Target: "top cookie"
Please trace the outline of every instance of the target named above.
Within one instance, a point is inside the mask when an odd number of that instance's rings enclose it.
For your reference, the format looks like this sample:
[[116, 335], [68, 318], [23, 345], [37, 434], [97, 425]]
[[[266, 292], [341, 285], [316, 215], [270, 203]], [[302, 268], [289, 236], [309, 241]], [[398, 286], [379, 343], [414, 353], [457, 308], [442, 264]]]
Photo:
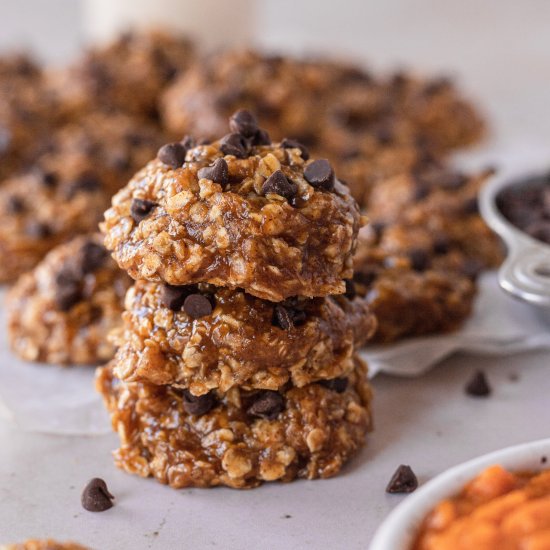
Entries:
[[219, 286], [244, 289], [248, 293], [267, 300], [280, 301], [292, 296], [321, 296], [344, 293], [346, 279], [352, 276], [352, 257], [361, 220], [357, 205], [346, 186], [337, 180], [330, 164], [325, 160], [310, 160], [306, 148], [288, 139], [274, 145], [249, 112], [239, 111], [230, 119], [231, 133], [211, 144], [194, 146], [191, 140], [165, 145], [159, 152], [158, 157], [137, 174], [115, 197], [102, 225], [106, 245], [119, 265], [134, 278], [183, 285], [205, 282]]

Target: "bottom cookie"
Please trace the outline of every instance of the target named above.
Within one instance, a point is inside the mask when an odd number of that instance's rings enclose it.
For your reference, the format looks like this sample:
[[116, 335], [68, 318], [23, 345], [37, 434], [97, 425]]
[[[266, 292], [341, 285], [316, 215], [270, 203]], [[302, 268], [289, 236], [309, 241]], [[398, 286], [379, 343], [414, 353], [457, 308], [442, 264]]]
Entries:
[[335, 475], [364, 443], [366, 434], [371, 427], [371, 390], [366, 377], [366, 364], [355, 358], [356, 366], [348, 378], [339, 378], [279, 392], [264, 390], [247, 392], [234, 387], [223, 395], [213, 392], [199, 398], [171, 386], [158, 386], [146, 383], [124, 383], [113, 377], [113, 364], [98, 369], [97, 386], [111, 415], [112, 427], [121, 437], [121, 447], [114, 453], [116, 465], [128, 472], [145, 477], [153, 476], [159, 481], [175, 488], [225, 486], [236, 488], [253, 488], [266, 481], [325, 478]]
[[62, 543], [49, 539], [47, 540], [28, 540], [22, 543], [0, 545], [0, 550], [88, 550], [87, 548], [76, 543], [70, 542], [66, 542]]

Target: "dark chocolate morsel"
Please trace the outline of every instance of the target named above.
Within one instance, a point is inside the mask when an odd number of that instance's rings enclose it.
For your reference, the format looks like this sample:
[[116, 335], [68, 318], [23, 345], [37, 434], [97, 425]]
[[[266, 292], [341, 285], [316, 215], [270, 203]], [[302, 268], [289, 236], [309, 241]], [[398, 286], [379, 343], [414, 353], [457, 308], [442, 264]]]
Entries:
[[182, 309], [185, 298], [197, 290], [194, 286], [176, 286], [165, 284], [161, 286], [160, 299], [161, 303], [173, 311], [178, 311]]
[[103, 266], [108, 257], [108, 253], [104, 246], [101, 245], [92, 241], [88, 241], [81, 247], [79, 260], [82, 274], [92, 273]]
[[309, 152], [306, 147], [296, 140], [290, 139], [285, 137], [281, 142], [281, 147], [286, 148], [292, 148], [299, 149], [301, 154], [302, 159], [305, 161], [309, 159]]
[[287, 308], [279, 304], [274, 305], [273, 320], [273, 324], [277, 326], [284, 330], [288, 330], [294, 327], [292, 316]]
[[418, 485], [418, 481], [416, 476], [410, 466], [406, 465], [400, 465], [391, 478], [386, 488], [386, 492], [391, 493], [410, 493], [417, 489]]
[[208, 179], [216, 183], [223, 185], [227, 184], [229, 180], [229, 174], [227, 162], [223, 158], [219, 158], [210, 166], [199, 169], [197, 174], [199, 179]]
[[254, 396], [252, 404], [247, 408], [247, 413], [252, 416], [271, 420], [275, 419], [284, 408], [284, 400], [281, 394], [275, 391], [267, 390], [260, 391]]
[[81, 503], [84, 509], [93, 512], [101, 512], [110, 509], [113, 505], [114, 496], [110, 493], [104, 480], [97, 478], [92, 478], [83, 490], [81, 497]]
[[287, 178], [281, 170], [276, 170], [264, 181], [262, 188], [262, 192], [264, 195], [269, 194], [276, 194], [282, 196], [287, 199], [291, 199], [296, 195], [298, 188], [296, 184]]
[[250, 138], [254, 136], [258, 129], [258, 122], [255, 116], [247, 110], [241, 109], [233, 114], [230, 118], [229, 123], [230, 131], [240, 134], [246, 138]]
[[408, 255], [412, 268], [416, 271], [425, 271], [429, 267], [430, 263], [430, 259], [428, 254], [424, 249], [416, 248], [409, 251]]
[[164, 144], [159, 150], [157, 154], [157, 158], [163, 163], [170, 167], [175, 169], [180, 167], [184, 164], [187, 151], [186, 147], [180, 142], [173, 142], [175, 143]]
[[348, 379], [345, 377], [341, 377], [328, 380], [323, 380], [319, 382], [321, 385], [330, 390], [332, 390], [338, 393], [343, 393], [347, 389], [348, 385]]
[[346, 288], [345, 293], [345, 297], [349, 299], [349, 300], [353, 300], [356, 296], [356, 290], [354, 281], [350, 279], [346, 279], [348, 280], [345, 280], [345, 286]]
[[468, 395], [476, 397], [486, 397], [490, 395], [491, 389], [489, 385], [486, 377], [483, 371], [478, 370], [474, 374], [470, 380], [465, 387], [465, 391]]
[[224, 155], [232, 155], [238, 158], [246, 158], [248, 155], [248, 148], [246, 140], [241, 134], [237, 133], [231, 133], [223, 137], [220, 141], [220, 149]]
[[7, 198], [6, 204], [6, 211], [11, 214], [15, 214], [22, 213], [25, 209], [25, 204], [24, 200], [20, 197], [12, 195]]
[[201, 294], [191, 294], [184, 299], [183, 308], [186, 314], [193, 319], [197, 319], [212, 314], [213, 308], [211, 301], [205, 296]]
[[331, 165], [328, 160], [324, 159], [316, 160], [307, 165], [304, 171], [304, 177], [309, 184], [316, 188], [329, 191], [333, 189], [335, 181], [335, 176]]
[[250, 141], [251, 145], [257, 146], [266, 145], [270, 145], [272, 142], [270, 137], [267, 131], [263, 129], [258, 129]]
[[183, 405], [185, 410], [188, 414], [200, 416], [210, 411], [216, 404], [216, 400], [215, 396], [212, 392], [199, 396], [195, 396], [188, 391], [190, 390], [183, 390], [182, 394], [183, 400]]
[[101, 182], [98, 176], [92, 173], [88, 172], [82, 174], [68, 185], [67, 192], [66, 191], [67, 198], [71, 198], [80, 192], [91, 193], [95, 192], [101, 188]]
[[132, 201], [130, 209], [131, 216], [137, 224], [139, 223], [147, 217], [150, 213], [153, 208], [157, 206], [157, 203], [147, 200], [135, 198]]
[[435, 238], [433, 244], [433, 252], [439, 255], [448, 253], [450, 248], [450, 242], [449, 238], [445, 235], [440, 235]]

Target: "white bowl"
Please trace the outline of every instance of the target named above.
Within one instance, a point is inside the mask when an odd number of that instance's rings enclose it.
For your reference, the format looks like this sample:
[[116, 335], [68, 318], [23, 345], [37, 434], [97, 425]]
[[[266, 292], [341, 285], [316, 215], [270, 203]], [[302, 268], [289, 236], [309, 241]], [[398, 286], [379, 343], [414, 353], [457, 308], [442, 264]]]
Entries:
[[457, 494], [464, 486], [478, 474], [491, 465], [498, 464], [512, 471], [537, 471], [550, 467], [550, 462], [544, 463], [541, 457], [547, 457], [550, 461], [550, 438], [506, 448], [471, 460], [448, 470], [427, 483], [409, 496], [392, 511], [377, 531], [368, 550], [410, 550], [422, 522], [430, 511], [442, 500]]

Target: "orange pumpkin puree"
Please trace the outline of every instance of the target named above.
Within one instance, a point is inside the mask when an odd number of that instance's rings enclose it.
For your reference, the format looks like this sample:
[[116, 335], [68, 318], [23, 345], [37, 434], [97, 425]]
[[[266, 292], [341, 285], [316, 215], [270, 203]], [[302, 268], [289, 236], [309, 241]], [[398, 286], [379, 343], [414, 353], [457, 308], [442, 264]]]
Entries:
[[537, 473], [512, 473], [499, 466], [490, 466], [465, 486], [459, 495], [440, 502], [424, 521], [419, 534], [413, 546], [413, 550], [550, 550], [550, 469]]

